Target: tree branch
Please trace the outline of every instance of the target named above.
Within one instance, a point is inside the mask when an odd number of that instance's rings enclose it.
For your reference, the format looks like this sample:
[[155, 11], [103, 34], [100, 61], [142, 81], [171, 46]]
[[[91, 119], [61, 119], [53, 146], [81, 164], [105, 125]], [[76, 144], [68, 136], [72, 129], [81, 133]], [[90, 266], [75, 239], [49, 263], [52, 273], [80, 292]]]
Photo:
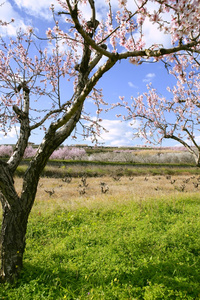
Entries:
[[65, 103], [58, 109], [53, 110], [47, 113], [40, 121], [35, 124], [31, 126], [30, 125], [30, 129], [31, 131], [41, 126], [48, 118], [54, 114], [62, 112], [64, 110], [66, 110], [66, 106], [69, 106], [70, 105], [70, 101], [69, 101]]
[[164, 135], [164, 138], [170, 139], [174, 139], [175, 140], [181, 144], [188, 149], [189, 152], [196, 157], [197, 157], [197, 155], [195, 151], [194, 151], [190, 145], [189, 145], [183, 140], [174, 135], [166, 135], [168, 134]]
[[18, 208], [19, 202], [20, 204], [20, 199], [17, 194], [15, 190], [14, 183], [12, 176], [11, 172], [10, 174], [10, 169], [7, 163], [0, 161], [0, 190], [4, 197], [0, 196], [1, 201], [5, 203], [6, 201], [8, 205], [8, 207]]
[[20, 135], [12, 155], [8, 161], [8, 165], [11, 172], [14, 173], [15, 171], [22, 159], [26, 148], [28, 143], [29, 136], [30, 136], [29, 115], [29, 92], [30, 92], [27, 86], [23, 86], [24, 102], [23, 110], [21, 110], [15, 105], [14, 104], [13, 109], [17, 115], [20, 123]]
[[200, 150], [200, 148], [194, 139], [192, 134], [191, 134], [187, 128], [182, 129], [188, 134], [189, 138], [190, 138], [197, 149]]
[[95, 50], [103, 55], [112, 59], [115, 55], [114, 53], [110, 53], [110, 52], [104, 49], [98, 45], [96, 43], [84, 30], [81, 25], [78, 19], [77, 11], [72, 9], [71, 5], [70, 4], [69, 0], [66, 0], [67, 3], [69, 8], [70, 14], [75, 25], [75, 27], [79, 33], [80, 33], [83, 38], [87, 43], [89, 45]]
[[199, 43], [195, 41], [184, 45], [180, 45], [175, 47], [166, 49], [167, 48], [161, 48], [157, 50], [145, 49], [146, 50], [134, 51], [130, 51], [119, 54], [118, 53], [118, 58], [121, 59], [125, 59], [131, 57], [135, 57], [139, 56], [144, 57], [159, 57], [164, 55], [171, 54], [186, 50], [184, 51], [198, 52], [198, 50], [191, 49]]
[[53, 129], [54, 128], [56, 130], [64, 125], [72, 118], [76, 111], [76, 109], [77, 111], [80, 105], [81, 107], [83, 103], [86, 98], [89, 94], [92, 89], [96, 84], [103, 74], [113, 67], [114, 64], [116, 63], [117, 59], [115, 61], [113, 60], [108, 59], [106, 63], [97, 70], [95, 74], [91, 77], [85, 85], [82, 91], [75, 101], [74, 101], [73, 105], [65, 115], [64, 113], [64, 116], [51, 125]]

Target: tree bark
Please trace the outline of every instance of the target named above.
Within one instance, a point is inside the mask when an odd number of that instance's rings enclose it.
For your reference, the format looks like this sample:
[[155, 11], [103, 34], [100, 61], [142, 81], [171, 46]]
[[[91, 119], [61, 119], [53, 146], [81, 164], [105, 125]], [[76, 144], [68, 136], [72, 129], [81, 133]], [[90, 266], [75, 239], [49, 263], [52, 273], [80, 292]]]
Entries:
[[0, 271], [1, 281], [5, 281], [10, 282], [17, 278], [22, 268], [23, 264], [23, 255], [25, 248], [25, 238], [28, 220], [27, 214], [21, 209], [20, 204], [18, 209], [12, 209], [9, 205], [5, 204], [3, 208], [3, 218], [1, 230], [1, 267]]
[[0, 161], [0, 190], [1, 188], [0, 198], [2, 205], [3, 213], [3, 217], [1, 229], [1, 236], [0, 240], [1, 244], [1, 264], [0, 275], [1, 281], [11, 281], [18, 276], [19, 273], [22, 268], [22, 263], [23, 255], [25, 247], [25, 237], [27, 226], [29, 212], [21, 200], [16, 191], [14, 186], [14, 182], [12, 174], [7, 163]]
[[198, 149], [197, 148], [198, 154], [197, 152], [195, 156], [196, 166], [199, 167], [200, 167], [200, 150]]

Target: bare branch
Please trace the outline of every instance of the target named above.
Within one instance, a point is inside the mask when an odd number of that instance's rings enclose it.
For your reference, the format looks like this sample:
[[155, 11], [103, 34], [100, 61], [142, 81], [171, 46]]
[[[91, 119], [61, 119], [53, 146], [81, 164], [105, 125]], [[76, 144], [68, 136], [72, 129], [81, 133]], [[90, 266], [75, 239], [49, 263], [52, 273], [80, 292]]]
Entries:
[[58, 109], [53, 110], [47, 113], [40, 121], [41, 122], [38, 122], [35, 124], [31, 126], [30, 125], [30, 129], [31, 131], [39, 127], [51, 116], [55, 114], [60, 113], [64, 110], [66, 110], [66, 107], [69, 107], [71, 103], [71, 101], [69, 101], [65, 103]]
[[193, 143], [195, 147], [199, 150], [200, 150], [200, 147], [196, 142], [193, 136], [189, 130], [185, 127], [183, 130], [186, 132]]
[[161, 48], [157, 50], [155, 50], [147, 49], [139, 51], [132, 51], [119, 54], [118, 55], [118, 59], [125, 59], [131, 57], [135, 57], [139, 56], [144, 57], [158, 57], [179, 52], [184, 50], [186, 51], [199, 52], [191, 48], [199, 44], [195, 41], [184, 45], [181, 45], [170, 48]]

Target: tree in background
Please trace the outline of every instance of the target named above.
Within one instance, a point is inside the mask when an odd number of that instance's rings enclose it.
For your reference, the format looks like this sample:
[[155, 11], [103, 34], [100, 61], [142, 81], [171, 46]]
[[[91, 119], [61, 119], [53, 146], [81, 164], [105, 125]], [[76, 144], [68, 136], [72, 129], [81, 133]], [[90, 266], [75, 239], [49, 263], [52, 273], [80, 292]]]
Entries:
[[185, 54], [181, 53], [180, 57], [176, 57], [177, 64], [169, 71], [176, 79], [176, 84], [172, 88], [167, 87], [168, 92], [170, 93], [168, 98], [159, 94], [157, 90], [150, 85], [147, 86], [148, 91], [132, 99], [132, 103], [129, 107], [123, 97], [120, 105], [126, 108], [128, 113], [125, 118], [126, 120], [137, 119], [140, 121], [139, 129], [133, 129], [136, 136], [143, 137], [147, 142], [156, 144], [160, 143], [165, 139], [172, 139], [183, 145], [193, 156], [197, 166], [200, 166], [200, 145], [199, 143], [200, 135], [200, 63], [198, 53], [195, 57], [195, 62], [191, 65], [191, 55], [189, 52]]
[[[174, 65], [180, 67], [176, 57], [181, 57], [183, 53], [190, 55], [190, 65], [196, 65], [196, 55], [199, 51], [200, 8], [198, 1], [192, 0], [188, 1], [160, 0], [151, 1], [147, 0], [133, 1], [131, 9], [126, 0], [119, 0], [117, 4], [108, 0], [104, 4], [104, 13], [100, 14], [102, 19], [97, 20], [98, 11], [96, 2], [92, 0], [76, 1], [69, 0], [63, 1], [57, 0], [61, 7], [59, 13], [61, 19], [65, 18], [64, 31], [56, 17], [53, 6], [51, 6], [55, 23], [54, 29], [47, 29], [47, 39], [52, 43], [44, 49], [37, 45], [37, 41], [34, 37], [34, 30], [30, 27], [28, 33], [18, 33], [17, 40], [11, 40], [7, 43], [1, 40], [0, 60], [1, 108], [1, 129], [5, 131], [15, 124], [19, 129], [18, 140], [13, 153], [6, 163], [1, 160], [0, 165], [0, 181], [1, 199], [3, 210], [3, 217], [1, 233], [1, 277], [5, 282], [18, 276], [22, 267], [28, 218], [34, 202], [40, 175], [53, 151], [71, 135], [82, 118], [89, 120], [88, 112], [84, 112], [84, 102], [89, 95], [97, 106], [97, 121], [93, 122], [91, 127], [84, 128], [84, 134], [99, 134], [98, 118], [103, 105], [102, 92], [94, 88], [96, 84], [104, 74], [110, 70], [118, 61], [129, 58], [131, 63], [138, 66], [147, 61], [157, 61], [169, 59]], [[24, 175], [21, 193], [18, 195], [15, 189], [13, 177], [27, 147], [30, 134], [40, 127], [44, 127], [44, 137], [29, 165]], [[152, 23], [157, 25], [162, 33], [171, 35], [172, 44], [169, 48], [165, 48], [161, 45], [153, 44], [146, 49], [143, 32], [143, 25], [146, 18]], [[61, 83], [63, 79], [66, 87], [68, 82], [73, 82], [73, 89], [69, 86], [70, 96], [62, 92]], [[90, 8], [90, 16], [86, 19], [81, 9], [84, 4]], [[103, 55], [105, 63], [99, 66], [98, 64]], [[152, 3], [156, 9], [151, 9]]]

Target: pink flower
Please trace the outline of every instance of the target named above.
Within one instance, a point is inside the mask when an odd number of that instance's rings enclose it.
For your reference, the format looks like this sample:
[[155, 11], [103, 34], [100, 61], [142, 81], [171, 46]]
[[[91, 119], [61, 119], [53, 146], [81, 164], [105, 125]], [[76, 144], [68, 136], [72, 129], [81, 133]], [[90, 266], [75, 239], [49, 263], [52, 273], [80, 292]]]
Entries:
[[46, 32], [47, 37], [51, 39], [52, 37], [52, 31], [49, 27], [48, 30]]

